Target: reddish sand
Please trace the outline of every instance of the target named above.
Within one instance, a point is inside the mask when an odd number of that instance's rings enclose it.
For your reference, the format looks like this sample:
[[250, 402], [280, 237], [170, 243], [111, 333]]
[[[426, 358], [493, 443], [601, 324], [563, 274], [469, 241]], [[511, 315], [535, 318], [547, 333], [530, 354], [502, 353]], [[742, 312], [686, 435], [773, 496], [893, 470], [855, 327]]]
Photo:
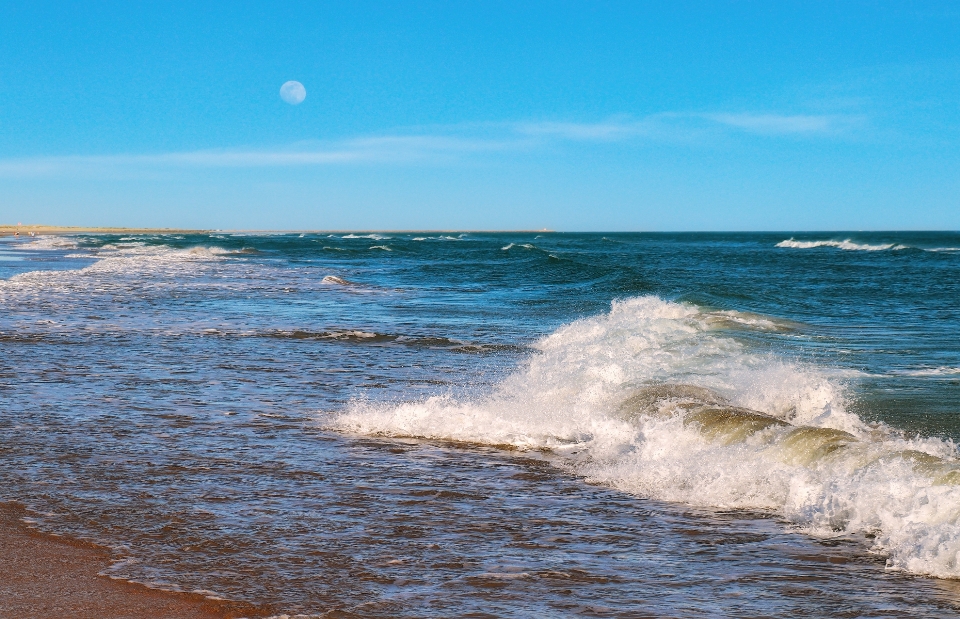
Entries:
[[163, 592], [97, 575], [110, 564], [108, 553], [100, 548], [34, 532], [21, 523], [24, 511], [15, 505], [0, 504], [0, 618], [141, 619], [206, 619], [263, 616], [264, 610], [242, 605], [209, 600], [200, 595]]

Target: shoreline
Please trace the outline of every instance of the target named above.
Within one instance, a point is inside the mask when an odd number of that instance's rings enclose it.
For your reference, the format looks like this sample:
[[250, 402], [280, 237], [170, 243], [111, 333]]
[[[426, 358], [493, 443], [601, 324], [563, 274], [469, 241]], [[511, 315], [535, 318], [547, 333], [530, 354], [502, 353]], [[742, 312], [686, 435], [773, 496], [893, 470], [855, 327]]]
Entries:
[[136, 228], [114, 227], [83, 227], [36, 225], [0, 225], [0, 236], [12, 236], [16, 231], [20, 233], [21, 238], [28, 238], [31, 232], [41, 235], [85, 234], [204, 234], [214, 232], [210, 230], [169, 228]]
[[17, 503], [0, 503], [0, 573], [5, 574], [0, 584], [0, 618], [29, 617], [70, 617], [74, 619], [231, 619], [264, 616], [268, 613], [251, 605], [211, 599], [197, 593], [184, 593], [153, 589], [143, 585], [98, 575], [111, 564], [107, 549], [89, 543], [39, 532], [27, 526], [22, 520], [28, 512]]

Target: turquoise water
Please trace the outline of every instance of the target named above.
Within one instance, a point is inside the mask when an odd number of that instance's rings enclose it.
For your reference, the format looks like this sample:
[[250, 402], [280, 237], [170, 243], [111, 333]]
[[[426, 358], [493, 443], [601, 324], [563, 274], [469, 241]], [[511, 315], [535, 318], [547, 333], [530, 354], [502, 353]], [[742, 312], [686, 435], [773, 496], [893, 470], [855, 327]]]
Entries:
[[[960, 434], [960, 233], [817, 233], [813, 234], [333, 234], [51, 237], [0, 241], [0, 500], [24, 502], [39, 528], [88, 538], [115, 548], [113, 576], [260, 604], [264, 614], [349, 612], [357, 616], [879, 616], [954, 616], [960, 606], [960, 471], [954, 442]], [[729, 410], [761, 415], [761, 426], [736, 426]], [[700, 387], [694, 398], [675, 385]]]

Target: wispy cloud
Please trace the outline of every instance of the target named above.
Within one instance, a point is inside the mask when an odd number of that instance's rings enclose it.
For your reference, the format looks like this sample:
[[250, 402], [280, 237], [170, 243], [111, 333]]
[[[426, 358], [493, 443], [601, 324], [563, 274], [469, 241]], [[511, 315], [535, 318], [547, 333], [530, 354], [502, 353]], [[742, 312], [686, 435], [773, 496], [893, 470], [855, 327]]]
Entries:
[[650, 119], [637, 120], [622, 119], [596, 123], [552, 122], [519, 123], [512, 126], [517, 133], [531, 136], [583, 141], [612, 141], [621, 140], [649, 133], [654, 126]]
[[662, 113], [641, 118], [619, 117], [596, 123], [556, 122], [495, 123], [429, 128], [416, 132], [361, 137], [329, 142], [306, 142], [273, 149], [216, 149], [166, 153], [36, 157], [0, 159], [0, 176], [9, 178], [99, 174], [127, 170], [183, 168], [255, 168], [370, 164], [437, 163], [453, 161], [477, 154], [529, 151], [569, 142], [600, 144], [644, 140], [657, 143], [702, 141], [716, 135], [736, 131], [774, 137], [833, 135], [843, 132], [859, 122], [858, 117], [831, 115], [790, 115], [735, 113]]
[[694, 134], [701, 135], [706, 131], [715, 133], [719, 130], [732, 129], [769, 136], [796, 135], [812, 136], [834, 134], [847, 130], [863, 119], [859, 117], [846, 115], [796, 115], [741, 113], [674, 113], [652, 115], [639, 119], [619, 119], [596, 123], [569, 123], [550, 122], [517, 124], [517, 130], [526, 134], [581, 141], [612, 141], [643, 137], [660, 138]]
[[472, 153], [499, 151], [519, 146], [521, 142], [515, 139], [510, 140], [441, 135], [389, 135], [357, 138], [333, 142], [300, 143], [274, 149], [217, 149], [151, 154], [121, 154], [113, 155], [37, 157], [0, 160], [0, 176], [45, 176], [63, 173], [80, 173], [122, 169], [153, 168], [238, 168], [306, 166], [374, 163], [399, 163], [450, 159]]
[[858, 121], [859, 117], [832, 115], [788, 115], [766, 114], [711, 114], [704, 117], [722, 124], [754, 133], [772, 135], [801, 134], [822, 134], [835, 133], [849, 128]]

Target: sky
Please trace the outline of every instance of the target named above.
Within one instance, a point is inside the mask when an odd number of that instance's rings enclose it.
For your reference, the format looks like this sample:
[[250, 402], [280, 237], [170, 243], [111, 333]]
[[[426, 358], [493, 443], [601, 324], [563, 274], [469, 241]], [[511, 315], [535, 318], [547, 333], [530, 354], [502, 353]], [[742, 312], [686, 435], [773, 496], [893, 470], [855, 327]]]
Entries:
[[[76, 2], [0, 2], [0, 223], [249, 229], [543, 229], [586, 231], [960, 229], [960, 4], [953, 2], [465, 2]], [[280, 87], [291, 79], [303, 84], [307, 98], [295, 106], [281, 99]]]

